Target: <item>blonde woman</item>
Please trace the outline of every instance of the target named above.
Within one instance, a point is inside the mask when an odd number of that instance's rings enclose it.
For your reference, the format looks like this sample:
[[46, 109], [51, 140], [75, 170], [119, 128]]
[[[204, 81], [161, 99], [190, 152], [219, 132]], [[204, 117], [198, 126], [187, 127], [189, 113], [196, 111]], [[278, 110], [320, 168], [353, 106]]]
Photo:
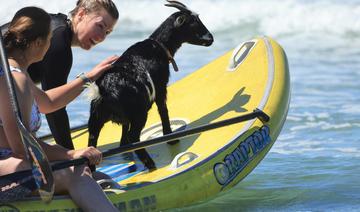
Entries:
[[[108, 35], [112, 32], [119, 16], [118, 11], [112, 0], [78, 0], [76, 6], [68, 16], [63, 14], [51, 14], [52, 35], [50, 47], [44, 58], [41, 62], [31, 65], [28, 71], [32, 79], [36, 82], [41, 82], [43, 90], [48, 90], [66, 84], [73, 62], [72, 51], [71, 47], [79, 47], [85, 50], [89, 50], [94, 46], [105, 40]], [[53, 136], [58, 144], [68, 149], [74, 149], [73, 143], [70, 134], [70, 128], [68, 115], [65, 107], [46, 115], [49, 126]]]

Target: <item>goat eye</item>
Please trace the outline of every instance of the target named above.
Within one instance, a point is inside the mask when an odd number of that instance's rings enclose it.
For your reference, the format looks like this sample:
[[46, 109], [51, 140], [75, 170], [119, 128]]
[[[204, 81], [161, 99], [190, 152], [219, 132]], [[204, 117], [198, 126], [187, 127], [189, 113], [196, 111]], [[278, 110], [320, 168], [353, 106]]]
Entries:
[[186, 20], [187, 19], [183, 16], [179, 16], [176, 20], [175, 22], [175, 26], [178, 27], [179, 27], [184, 24], [184, 23]]

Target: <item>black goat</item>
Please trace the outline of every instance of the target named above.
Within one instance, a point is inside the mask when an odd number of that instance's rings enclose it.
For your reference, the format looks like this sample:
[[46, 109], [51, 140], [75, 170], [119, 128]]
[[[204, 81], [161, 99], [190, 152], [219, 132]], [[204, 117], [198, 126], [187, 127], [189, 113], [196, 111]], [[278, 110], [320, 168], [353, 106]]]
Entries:
[[[89, 133], [89, 146], [96, 146], [98, 137], [101, 129], [106, 122], [110, 120], [114, 122], [122, 125], [122, 136], [120, 146], [139, 141], [141, 132], [147, 121], [147, 114], [155, 100], [161, 118], [164, 134], [168, 134], [172, 132], [166, 103], [167, 89], [170, 74], [169, 69], [169, 61], [173, 64], [175, 71], [177, 67], [172, 57], [184, 42], [197, 45], [210, 46], [213, 42], [213, 37], [203, 24], [197, 15], [190, 10], [182, 3], [168, 0], [166, 6], [178, 8], [180, 11], [173, 14], [168, 18], [162, 24], [150, 37], [150, 38], [135, 44], [125, 51], [121, 57], [115, 62], [113, 67], [97, 80], [96, 84], [99, 88], [99, 96], [91, 102], [90, 118], [88, 123]], [[149, 170], [157, 169], [155, 164], [145, 149], [134, 151]]]

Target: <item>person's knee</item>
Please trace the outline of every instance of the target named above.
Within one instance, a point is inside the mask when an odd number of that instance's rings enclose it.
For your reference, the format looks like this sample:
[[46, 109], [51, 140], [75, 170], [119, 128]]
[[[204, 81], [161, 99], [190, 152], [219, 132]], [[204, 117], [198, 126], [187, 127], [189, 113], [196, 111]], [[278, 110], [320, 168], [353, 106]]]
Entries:
[[82, 166], [78, 166], [73, 168], [75, 178], [76, 177], [91, 177], [92, 179], [92, 173], [90, 168], [88, 167], [90, 166], [84, 165], [80, 165]]
[[91, 171], [89, 167], [84, 165], [81, 166], [73, 167], [72, 167], [60, 170], [55, 172], [56, 175], [59, 179], [68, 184], [75, 182], [84, 177], [87, 178], [87, 177], [91, 177]]
[[13, 157], [8, 157], [10, 158], [1, 161], [0, 164], [0, 175], [4, 175], [25, 170], [27, 170], [31, 169], [29, 162], [19, 158]]
[[71, 186], [72, 183], [74, 179], [74, 170], [73, 172], [72, 168], [65, 168], [67, 169], [62, 169], [54, 172], [55, 185], [56, 191], [61, 192], [67, 191]]

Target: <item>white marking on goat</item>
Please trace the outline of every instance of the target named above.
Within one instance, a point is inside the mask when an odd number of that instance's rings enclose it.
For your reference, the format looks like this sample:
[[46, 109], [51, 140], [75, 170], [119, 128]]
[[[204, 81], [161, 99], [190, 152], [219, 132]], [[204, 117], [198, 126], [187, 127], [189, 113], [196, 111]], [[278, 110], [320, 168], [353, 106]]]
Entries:
[[86, 86], [88, 89], [87, 93], [86, 94], [87, 99], [90, 101], [99, 99], [101, 96], [100, 97], [99, 87], [94, 83], [96, 82], [93, 82]]
[[154, 83], [149, 73], [147, 71], [146, 73], [147, 77], [147, 81], [149, 82], [151, 86], [152, 91], [151, 93], [149, 87], [145, 85], [145, 87], [148, 93], [149, 101], [152, 102], [155, 100], [156, 92], [155, 88]]

